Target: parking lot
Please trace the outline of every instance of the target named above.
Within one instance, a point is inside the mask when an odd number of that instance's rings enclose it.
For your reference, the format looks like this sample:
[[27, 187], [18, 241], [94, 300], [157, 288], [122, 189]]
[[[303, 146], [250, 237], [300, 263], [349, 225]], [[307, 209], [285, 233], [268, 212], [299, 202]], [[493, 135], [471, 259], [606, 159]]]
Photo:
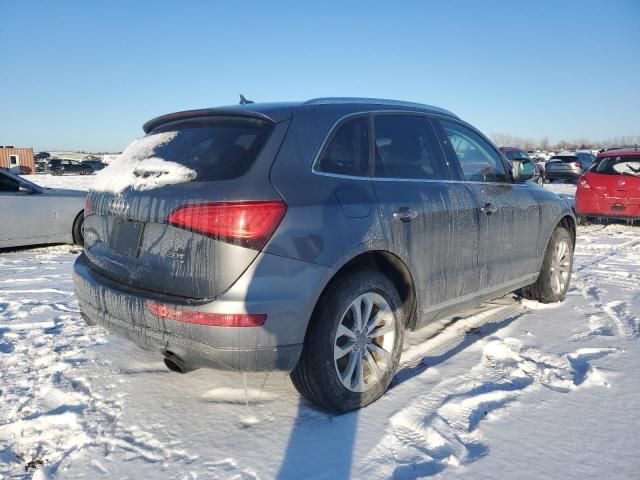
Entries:
[[[398, 373], [389, 391], [379, 401], [363, 410], [338, 417], [323, 413], [303, 401], [284, 374], [234, 374], [200, 369], [185, 376], [167, 371], [158, 354], [143, 350], [96, 327], [88, 327], [80, 317], [72, 286], [71, 265], [81, 250], [70, 245], [0, 251], [0, 477], [20, 478], [25, 472], [66, 478], [139, 477], [161, 474], [164, 478], [344, 478], [349, 475], [374, 479], [467, 474], [474, 478], [495, 478], [496, 470], [513, 479], [525, 468], [531, 478], [578, 478], [614, 472], [618, 478], [631, 478], [637, 473], [640, 423], [634, 409], [640, 390], [640, 290], [640, 238], [637, 226], [612, 221], [579, 227], [573, 281], [565, 303], [545, 305], [508, 296], [464, 313], [455, 323], [447, 320], [411, 334], [406, 343]], [[37, 177], [43, 185], [87, 188], [90, 177]], [[569, 194], [575, 186], [560, 184], [546, 187]]]

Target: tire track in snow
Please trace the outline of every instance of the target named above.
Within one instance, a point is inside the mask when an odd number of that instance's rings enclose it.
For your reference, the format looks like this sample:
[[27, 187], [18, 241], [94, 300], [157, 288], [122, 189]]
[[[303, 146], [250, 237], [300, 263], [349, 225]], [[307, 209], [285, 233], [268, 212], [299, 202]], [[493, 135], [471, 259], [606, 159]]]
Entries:
[[[640, 251], [636, 247], [640, 245], [640, 239], [634, 238], [620, 244], [594, 247], [598, 251], [608, 252], [598, 257], [593, 261], [581, 266], [574, 271], [573, 284], [585, 299], [589, 308], [577, 307], [588, 319], [590, 330], [573, 336], [575, 340], [599, 336], [613, 336], [617, 330], [623, 336], [633, 338], [640, 337], [640, 319], [631, 310], [632, 302], [624, 300], [617, 300], [606, 301], [602, 297], [606, 296], [610, 287], [621, 287], [631, 292], [637, 291], [640, 275], [634, 272], [620, 271], [620, 267], [637, 264], [640, 259]], [[632, 296], [632, 300], [637, 300], [637, 296]]]
[[483, 421], [497, 417], [500, 412], [510, 408], [528, 389], [547, 388], [553, 391], [566, 393], [585, 386], [609, 387], [606, 378], [589, 362], [621, 350], [616, 348], [582, 349], [563, 355], [546, 354], [536, 349], [523, 347], [521, 342], [513, 338], [491, 338], [484, 346], [481, 362], [468, 373], [439, 383], [432, 391], [413, 400], [410, 405], [392, 416], [383, 439], [370, 451], [358, 476], [376, 478], [414, 478], [434, 475], [449, 467], [473, 462], [488, 454], [487, 442], [479, 429]]

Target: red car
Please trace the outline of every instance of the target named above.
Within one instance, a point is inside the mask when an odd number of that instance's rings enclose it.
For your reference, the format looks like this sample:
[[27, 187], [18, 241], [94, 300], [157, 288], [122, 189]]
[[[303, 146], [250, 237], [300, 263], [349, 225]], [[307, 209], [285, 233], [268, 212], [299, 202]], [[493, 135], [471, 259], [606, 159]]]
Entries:
[[632, 219], [640, 219], [640, 149], [636, 148], [615, 149], [601, 152], [592, 166], [578, 181], [576, 196], [576, 214], [585, 217], [610, 217]]

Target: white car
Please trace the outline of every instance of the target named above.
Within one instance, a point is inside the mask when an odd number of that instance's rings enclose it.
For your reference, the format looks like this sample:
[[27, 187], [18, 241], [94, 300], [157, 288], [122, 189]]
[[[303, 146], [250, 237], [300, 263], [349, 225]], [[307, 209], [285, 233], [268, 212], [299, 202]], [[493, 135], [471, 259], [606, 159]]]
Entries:
[[86, 192], [73, 190], [55, 189], [47, 189], [0, 169], [0, 244], [0, 248], [14, 247], [29, 245], [59, 243], [72, 243], [83, 245], [83, 227]]

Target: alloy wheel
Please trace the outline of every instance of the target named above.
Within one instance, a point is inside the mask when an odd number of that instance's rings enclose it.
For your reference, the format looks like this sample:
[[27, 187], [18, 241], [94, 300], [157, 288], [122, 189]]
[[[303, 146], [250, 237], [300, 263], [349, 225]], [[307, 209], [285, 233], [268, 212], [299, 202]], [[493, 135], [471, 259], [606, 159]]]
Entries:
[[360, 393], [368, 390], [378, 383], [391, 368], [395, 337], [396, 317], [390, 305], [382, 295], [372, 292], [367, 292], [354, 299], [342, 316], [337, 328], [334, 343], [334, 365], [339, 378], [343, 386], [351, 391]]
[[551, 274], [551, 286], [553, 293], [557, 295], [563, 292], [569, 279], [571, 264], [571, 254], [568, 243], [564, 240], [558, 242], [555, 246], [551, 262], [551, 266], [550, 270]]

